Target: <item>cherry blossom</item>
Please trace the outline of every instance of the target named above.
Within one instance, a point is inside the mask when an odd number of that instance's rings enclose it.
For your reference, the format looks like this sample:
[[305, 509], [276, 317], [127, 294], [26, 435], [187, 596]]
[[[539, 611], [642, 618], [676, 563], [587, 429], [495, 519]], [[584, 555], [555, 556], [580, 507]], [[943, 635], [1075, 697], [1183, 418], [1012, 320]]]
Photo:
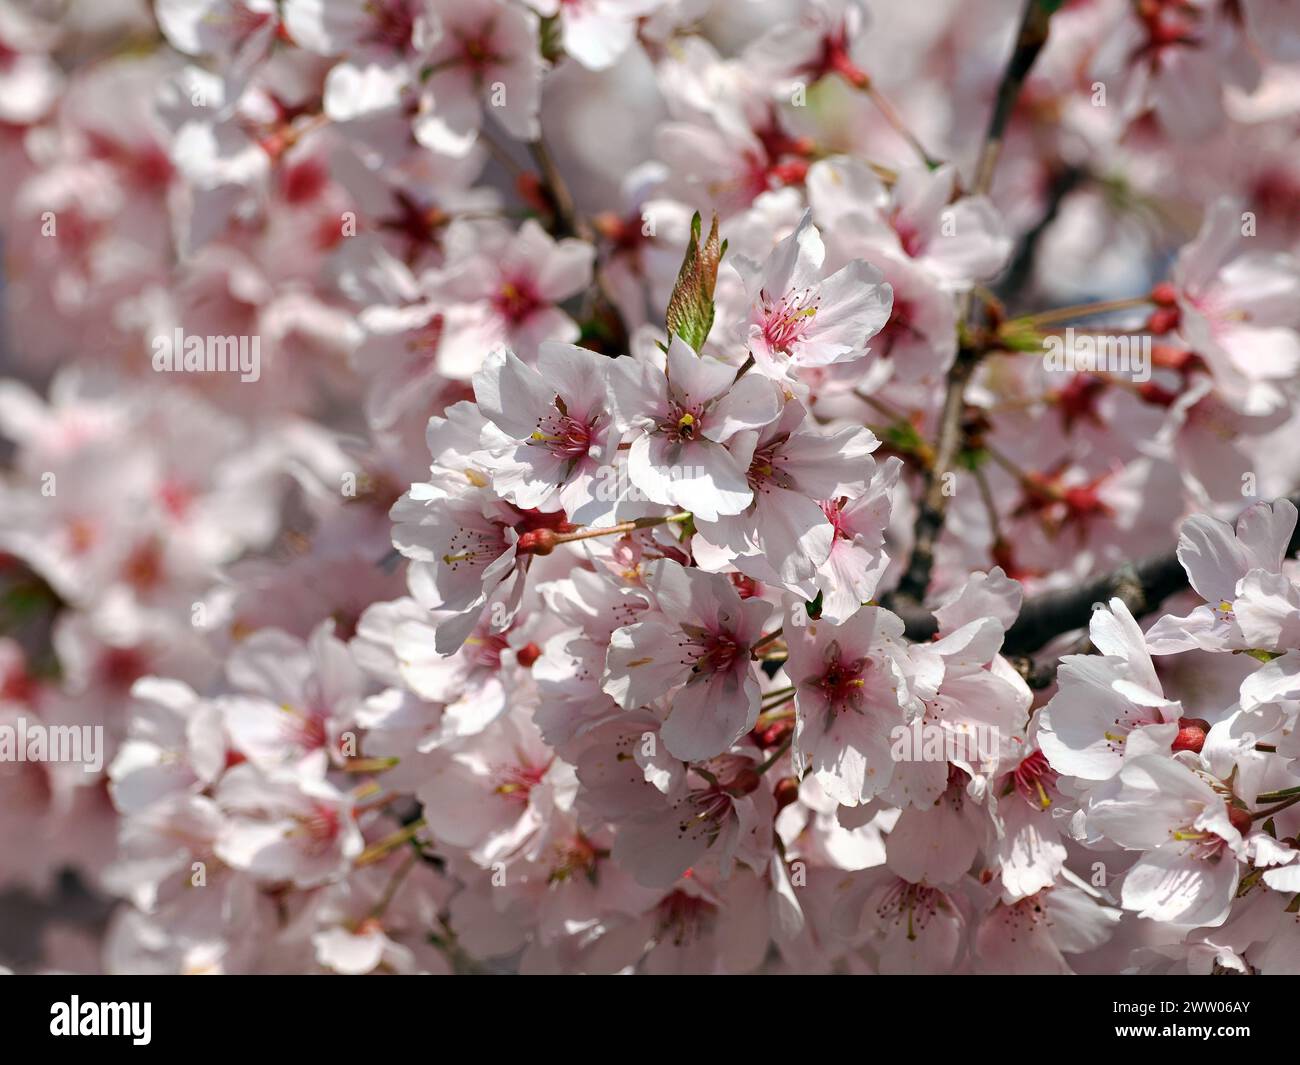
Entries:
[[612, 376], [611, 393], [617, 428], [631, 437], [628, 472], [633, 484], [653, 502], [682, 507], [710, 522], [722, 514], [738, 514], [751, 504], [754, 494], [745, 475], [756, 441], [752, 433], [778, 418], [779, 393], [768, 380], [758, 375], [737, 377], [737, 369], [707, 355], [699, 356], [675, 336], [662, 363], [636, 362]]
[[863, 803], [888, 785], [895, 765], [890, 753], [891, 730], [917, 714], [919, 707], [909, 683], [914, 670], [902, 641], [902, 620], [881, 608], [865, 607], [839, 626], [828, 623], [790, 620], [790, 657], [788, 671], [796, 687], [797, 720], [792, 751], [797, 768], [807, 766], [828, 793], [849, 807]]
[[672, 698], [672, 710], [663, 727], [663, 740], [671, 753], [690, 762], [723, 754], [734, 740], [754, 725], [759, 709], [759, 687], [752, 666], [752, 650], [773, 610], [769, 604], [757, 599], [742, 600], [733, 585], [724, 578], [686, 569], [668, 559], [648, 566], [644, 581], [654, 609], [633, 625], [611, 633], [603, 687], [625, 710], [642, 706], [685, 682]]
[[760, 370], [779, 380], [793, 369], [826, 365], [860, 358], [867, 353], [866, 342], [882, 328], [888, 319], [893, 292], [876, 269], [859, 260], [824, 278], [819, 277], [826, 250], [808, 212], [794, 232], [780, 243], [763, 266], [737, 261], [751, 306], [748, 328], [748, 350]]
[[[157, 0], [0, 7], [0, 870], [0, 973], [369, 975], [454, 974], [1272, 975], [1300, 973], [1300, 468], [1295, 455], [1300, 344], [1296, 132], [1300, 22], [1294, 0], [1100, 0], [892, 4], [879, 0]], [[1052, 995], [1009, 1001], [1000, 1028], [1024, 1043]]]

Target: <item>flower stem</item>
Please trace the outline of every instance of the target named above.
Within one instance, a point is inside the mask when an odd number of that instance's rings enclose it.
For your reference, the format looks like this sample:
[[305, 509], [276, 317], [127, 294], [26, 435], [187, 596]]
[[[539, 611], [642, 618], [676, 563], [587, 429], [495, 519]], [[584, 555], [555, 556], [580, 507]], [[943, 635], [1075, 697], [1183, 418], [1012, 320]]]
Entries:
[[399, 763], [400, 759], [396, 757], [376, 757], [372, 758], [353, 758], [344, 763], [343, 770], [347, 772], [363, 773], [372, 772], [382, 772], [394, 767]]
[[667, 523], [678, 523], [686, 521], [692, 516], [688, 510], [670, 515], [643, 517], [622, 522], [613, 526], [585, 529], [570, 533], [555, 534], [555, 543], [565, 543], [579, 540], [612, 535], [620, 535], [640, 529]]
[[1114, 311], [1132, 309], [1150, 304], [1150, 298], [1146, 295], [1119, 299], [1067, 306], [1024, 316], [1008, 323], [1008, 327], [1019, 326], [1033, 328]]
[[413, 821], [397, 831], [368, 846], [356, 859], [355, 866], [359, 867], [379, 861], [388, 855], [393, 849], [414, 838], [426, 825], [426, 819], [422, 817]]
[[413, 851], [405, 861], [396, 871], [386, 886], [383, 894], [368, 915], [373, 919], [377, 920], [382, 917], [390, 904], [402, 882], [413, 867], [417, 859], [417, 854]]
[[[1295, 794], [1269, 809], [1257, 811], [1251, 815], [1251, 821], [1265, 819], [1297, 803], [1300, 803], [1300, 794]], [[1260, 796], [1260, 799], [1265, 799], [1265, 796]]]
[[782, 743], [772, 754], [769, 758], [756, 768], [755, 773], [760, 776], [765, 773], [782, 758], [789, 749], [792, 742], [792, 736], [786, 738]]
[[864, 88], [867, 95], [890, 127], [904, 139], [929, 169], [933, 170], [940, 165], [939, 160], [930, 155], [914, 132], [908, 126], [892, 103], [869, 81]]
[[1300, 798], [1300, 786], [1259, 794], [1255, 800], [1258, 802], [1271, 802], [1294, 797]]

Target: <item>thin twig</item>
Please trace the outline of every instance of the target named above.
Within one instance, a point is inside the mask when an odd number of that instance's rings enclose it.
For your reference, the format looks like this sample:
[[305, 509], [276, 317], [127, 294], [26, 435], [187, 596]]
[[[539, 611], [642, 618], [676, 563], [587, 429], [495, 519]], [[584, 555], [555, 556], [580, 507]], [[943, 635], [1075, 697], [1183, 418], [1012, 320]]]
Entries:
[[[540, 171], [546, 193], [555, 211], [557, 226], [557, 236], [572, 236], [594, 246], [598, 244], [596, 231], [589, 221], [578, 211], [572, 194], [545, 142], [540, 137], [529, 143], [529, 150]], [[593, 318], [602, 319], [614, 335], [610, 339], [614, 354], [621, 354], [627, 350], [630, 336], [626, 323], [605, 277], [601, 264], [597, 262], [593, 267], [594, 297], [591, 308]]]
[[[1081, 584], [1044, 593], [1026, 601], [1017, 619], [1008, 631], [1003, 646], [1004, 655], [1028, 654], [1040, 649], [1057, 636], [1087, 627], [1096, 603], [1107, 603], [1111, 597], [1119, 596], [1137, 617], [1153, 612], [1169, 597], [1189, 587], [1188, 579], [1175, 550], [1147, 557]], [[937, 631], [937, 623], [928, 610], [911, 603], [899, 603], [893, 609], [903, 618], [907, 636], [914, 641], [928, 641]], [[1298, 525], [1286, 550], [1287, 558], [1300, 551], [1300, 529]], [[1288, 498], [1300, 507], [1299, 493]]]
[[1013, 51], [998, 87], [992, 112], [977, 167], [973, 192], [987, 193], [991, 185], [997, 162], [1000, 157], [1005, 131], [1015, 104], [1030, 69], [1047, 40], [1050, 11], [1040, 0], [1026, 0]]
[[[962, 342], [948, 376], [933, 465], [923, 472], [925, 488], [915, 527], [914, 544], [909, 564], [891, 601], [901, 599], [923, 601], [932, 574], [935, 546], [944, 525], [947, 504], [946, 479], [965, 444], [962, 431], [965, 389], [989, 345], [980, 331], [967, 329], [965, 324], [971, 312], [972, 295], [968, 290], [958, 298], [957, 309]], [[1011, 111], [1032, 65], [1046, 41], [1050, 13], [1040, 0], [1027, 0], [1016, 41], [996, 94], [995, 102], [980, 157], [974, 193], [988, 192]]]

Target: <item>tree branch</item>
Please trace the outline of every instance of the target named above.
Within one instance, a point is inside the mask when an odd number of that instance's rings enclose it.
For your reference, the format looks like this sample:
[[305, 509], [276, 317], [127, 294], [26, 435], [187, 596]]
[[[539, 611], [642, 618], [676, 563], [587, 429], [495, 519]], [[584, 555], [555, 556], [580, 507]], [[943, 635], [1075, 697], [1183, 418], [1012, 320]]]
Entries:
[[923, 470], [925, 490], [916, 521], [913, 547], [908, 566], [895, 593], [898, 597], [919, 603], [924, 599], [933, 567], [934, 549], [945, 520], [947, 499], [943, 474], [951, 469], [962, 444], [961, 428], [965, 389], [983, 352], [963, 344], [949, 373], [941, 418], [934, 463]]
[[[1025, 602], [1017, 619], [1008, 631], [1001, 652], [1006, 655], [1027, 655], [1040, 649], [1055, 637], [1087, 626], [1095, 603], [1105, 603], [1117, 595], [1138, 617], [1156, 611], [1167, 598], [1190, 587], [1186, 574], [1174, 551], [1146, 557], [1079, 585], [1044, 593]], [[927, 641], [937, 632], [937, 623], [929, 611], [911, 604], [901, 604], [894, 608], [904, 620], [906, 635], [914, 641]], [[1300, 550], [1300, 528], [1299, 524], [1291, 537], [1286, 553], [1288, 558]], [[1299, 493], [1288, 498], [1300, 508]]]
[[1030, 69], [1046, 42], [1051, 12], [1058, 5], [1046, 0], [1026, 0], [1013, 51], [997, 90], [994, 106], [977, 167], [974, 188], [975, 193], [985, 193], [989, 190], [1002, 146], [1003, 137], [1014, 106]]
[[[914, 544], [908, 565], [893, 598], [922, 602], [927, 591], [933, 567], [934, 549], [944, 525], [947, 503], [944, 480], [964, 445], [962, 429], [965, 390], [986, 348], [985, 340], [972, 338], [965, 324], [970, 316], [971, 292], [965, 292], [957, 301], [957, 316], [963, 341], [948, 375], [933, 465], [924, 471], [924, 492], [915, 527]], [[1053, 4], [1048, 0], [1026, 0], [1013, 51], [998, 87], [977, 170], [974, 194], [986, 193], [991, 183], [1005, 129], [1030, 68], [1047, 40], [1048, 25]]]
[[[545, 142], [540, 138], [528, 144], [529, 151], [539, 170], [545, 193], [555, 211], [555, 236], [571, 236], [598, 247], [597, 234], [586, 218], [578, 211], [573, 197]], [[603, 324], [608, 333], [609, 346], [614, 350], [605, 353], [616, 355], [626, 352], [630, 336], [627, 326], [604, 276], [601, 264], [598, 260], [593, 266], [593, 299], [591, 303], [591, 316]]]

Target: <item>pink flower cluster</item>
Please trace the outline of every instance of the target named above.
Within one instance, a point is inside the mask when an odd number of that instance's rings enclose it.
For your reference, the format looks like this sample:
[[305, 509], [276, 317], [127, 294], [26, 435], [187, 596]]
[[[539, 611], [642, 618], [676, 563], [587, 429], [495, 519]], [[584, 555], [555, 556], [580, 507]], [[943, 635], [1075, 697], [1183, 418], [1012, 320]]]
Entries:
[[[0, 281], [0, 885], [44, 904], [39, 951], [0, 956], [12, 968], [127, 973], [1300, 973], [1300, 565], [1295, 554], [1300, 422], [1300, 11], [1288, 0], [926, 0], [789, 0], [108, 0], [51, 14], [46, 4], [0, 6]], [[104, 915], [79, 924], [56, 904], [68, 870]], [[1114, 573], [1081, 617], [1070, 599]]]

